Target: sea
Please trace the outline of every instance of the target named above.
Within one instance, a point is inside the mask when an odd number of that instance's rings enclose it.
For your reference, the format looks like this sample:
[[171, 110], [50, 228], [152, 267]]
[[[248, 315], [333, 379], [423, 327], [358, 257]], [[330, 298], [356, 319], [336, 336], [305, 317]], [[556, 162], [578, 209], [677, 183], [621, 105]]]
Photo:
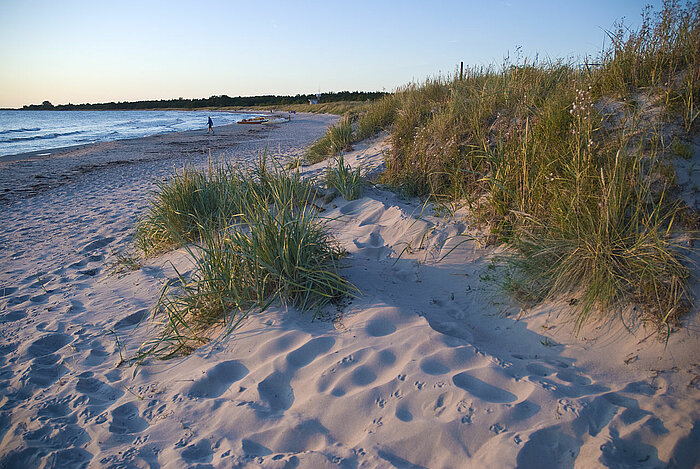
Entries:
[[257, 115], [248, 113], [162, 110], [146, 111], [58, 111], [0, 110], [0, 157], [38, 151], [44, 151], [71, 146], [123, 139], [136, 138], [164, 133], [207, 128], [208, 116], [212, 118], [215, 127], [232, 123]]

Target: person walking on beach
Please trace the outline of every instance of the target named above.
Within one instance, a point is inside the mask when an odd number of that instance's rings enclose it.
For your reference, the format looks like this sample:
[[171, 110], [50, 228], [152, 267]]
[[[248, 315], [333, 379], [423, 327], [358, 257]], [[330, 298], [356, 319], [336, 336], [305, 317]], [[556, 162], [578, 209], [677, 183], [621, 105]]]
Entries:
[[207, 133], [209, 133], [211, 131], [212, 134], [214, 134], [213, 126], [213, 122], [211, 118], [212, 117], [208, 117], [208, 129]]

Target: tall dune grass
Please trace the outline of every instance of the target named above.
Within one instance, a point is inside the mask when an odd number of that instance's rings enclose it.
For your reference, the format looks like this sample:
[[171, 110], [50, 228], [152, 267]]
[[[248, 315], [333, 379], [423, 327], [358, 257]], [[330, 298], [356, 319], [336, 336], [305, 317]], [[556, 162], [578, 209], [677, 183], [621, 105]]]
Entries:
[[176, 170], [168, 182], [159, 182], [146, 215], [138, 224], [135, 239], [137, 246], [147, 255], [156, 254], [198, 239], [202, 233], [212, 229], [217, 229], [226, 224], [237, 215], [240, 209], [238, 205], [242, 197], [243, 189], [240, 185], [240, 180], [229, 177], [234, 169], [228, 167], [210, 165], [208, 171], [199, 171], [191, 167], [184, 167], [181, 172]]
[[[681, 5], [669, 0], [656, 16], [646, 9], [640, 30], [622, 29], [609, 33], [613, 45], [601, 54], [600, 64], [583, 66], [564, 61], [507, 63], [500, 67], [469, 68], [463, 77], [437, 77], [399, 89], [392, 97], [396, 107], [390, 127], [391, 148], [382, 180], [414, 196], [466, 201], [492, 231], [514, 247], [517, 255], [509, 259], [516, 271], [510, 286], [519, 296], [538, 301], [562, 295], [573, 296], [579, 327], [594, 312], [606, 314], [632, 302], [641, 316], [666, 329], [687, 310], [689, 298], [686, 287], [689, 274], [682, 250], [672, 242], [673, 222], [680, 206], [670, 198], [675, 177], [663, 159], [665, 121], [681, 122], [688, 133], [696, 128], [700, 90], [700, 4]], [[663, 108], [655, 117], [639, 113], [654, 106]]]
[[363, 112], [358, 113], [356, 128], [352, 137], [353, 141], [360, 141], [373, 136], [383, 130], [388, 129], [395, 119], [397, 110], [397, 101], [393, 95], [388, 95], [370, 103]]
[[[189, 276], [179, 276], [178, 286], [166, 285], [154, 313], [154, 320], [159, 321], [162, 328], [161, 334], [143, 344], [136, 357], [139, 361], [150, 356], [165, 358], [188, 353], [209, 340], [213, 330], [218, 329], [230, 334], [251, 313], [264, 310], [272, 303], [290, 304], [303, 311], [311, 311], [316, 315], [325, 305], [355, 291], [355, 287], [340, 276], [338, 262], [343, 252], [324, 231], [323, 223], [318, 220], [310, 204], [315, 196], [315, 189], [310, 183], [301, 179], [298, 173], [289, 173], [278, 167], [271, 170], [263, 157], [252, 171], [239, 171], [218, 167], [215, 172], [226, 177], [210, 178], [194, 170], [187, 174], [189, 178], [201, 177], [206, 183], [199, 189], [221, 194], [225, 199], [221, 204], [227, 205], [230, 193], [206, 186], [225, 183], [236, 188], [231, 204], [237, 208], [233, 217], [216, 216], [217, 224], [202, 225], [193, 244], [185, 245], [195, 267]], [[155, 205], [161, 210], [172, 200], [178, 201], [177, 209], [185, 219], [200, 216], [194, 213], [200, 208], [196, 203], [188, 208], [178, 204], [183, 197], [173, 197], [172, 193], [188, 187], [178, 178], [172, 178], [170, 185], [164, 184], [160, 193], [169, 195]], [[176, 224], [164, 224], [175, 232], [168, 234], [169, 239], [184, 240], [184, 235]], [[142, 229], [147, 230], [149, 221], [145, 221]]]
[[306, 155], [306, 160], [312, 164], [322, 161], [328, 157], [337, 155], [344, 151], [348, 151], [352, 149], [352, 118], [347, 114], [335, 124], [329, 127], [328, 131], [307, 150]]
[[305, 158], [311, 164], [339, 155], [343, 152], [352, 149], [352, 144], [373, 136], [381, 131], [389, 128], [396, 121], [397, 101], [394, 95], [388, 95], [366, 104], [362, 108], [346, 113], [336, 125], [330, 127], [326, 133], [307, 150]]
[[335, 167], [329, 167], [326, 174], [326, 182], [329, 188], [335, 189], [344, 198], [349, 201], [359, 198], [362, 189], [363, 181], [361, 173], [361, 168], [352, 169], [350, 165], [346, 165], [344, 158], [341, 154], [335, 160]]

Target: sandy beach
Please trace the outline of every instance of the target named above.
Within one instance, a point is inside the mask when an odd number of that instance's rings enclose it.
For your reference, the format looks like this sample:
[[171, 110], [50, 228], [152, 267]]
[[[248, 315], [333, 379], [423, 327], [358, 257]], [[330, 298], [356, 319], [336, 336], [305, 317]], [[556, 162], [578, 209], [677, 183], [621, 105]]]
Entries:
[[[566, 300], [524, 311], [497, 287], [492, 259], [503, 253], [463, 210], [442, 218], [416, 199], [406, 199], [382, 186], [368, 186], [360, 199], [348, 202], [339, 197], [320, 207], [329, 231], [348, 253], [341, 273], [362, 292], [313, 322], [310, 314], [276, 306], [250, 318], [232, 336], [212, 342], [183, 358], [132, 365], [124, 363], [155, 330], [148, 319], [166, 282], [192, 267], [184, 249], [143, 260], [140, 269], [117, 273], [110, 268], [120, 255], [134, 253], [133, 232], [157, 182], [185, 164], [206, 165], [209, 158], [243, 164], [254, 161], [265, 147], [282, 161], [297, 157], [336, 120], [335, 116], [298, 114], [288, 124], [217, 127], [214, 137], [201, 130], [107, 143], [0, 161], [0, 467], [83, 467], [450, 468], [697, 467], [700, 463], [700, 316], [696, 305], [666, 345], [641, 324], [591, 323], [574, 336]], [[387, 141], [381, 136], [358, 144], [345, 160], [373, 175], [382, 170]], [[325, 162], [303, 169], [309, 177], [319, 177], [327, 166]]]

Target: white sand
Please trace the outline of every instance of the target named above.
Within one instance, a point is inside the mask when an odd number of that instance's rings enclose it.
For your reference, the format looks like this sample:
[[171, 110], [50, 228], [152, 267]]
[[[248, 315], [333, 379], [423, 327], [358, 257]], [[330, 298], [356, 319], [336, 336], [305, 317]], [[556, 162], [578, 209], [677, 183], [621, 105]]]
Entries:
[[[110, 276], [106, 264], [130, 247], [136, 218], [144, 209], [155, 180], [186, 160], [203, 162], [207, 141], [197, 132], [91, 147], [40, 163], [55, 174], [91, 161], [121, 161], [156, 152], [153, 160], [112, 164], [31, 190], [32, 198], [7, 197], [13, 203], [0, 206], [0, 325], [0, 439], [0, 465], [4, 467], [331, 467], [693, 467], [700, 464], [700, 351], [697, 307], [686, 319], [686, 329], [673, 334], [666, 349], [639, 326], [630, 333], [621, 326], [592, 325], [574, 337], [566, 321], [567, 303], [543, 305], [518, 319], [519, 309], [491, 283], [491, 259], [504, 249], [485, 246], [483, 234], [457, 219], [441, 220], [412, 200], [404, 200], [390, 192], [371, 188], [353, 203], [338, 198], [325, 207], [329, 228], [349, 253], [343, 272], [363, 293], [339, 310], [337, 321], [314, 321], [294, 310], [274, 308], [251, 318], [231, 338], [209, 344], [186, 358], [119, 367], [120, 353], [131, 354], [153, 331], [145, 320], [167, 279], [190, 267], [183, 251], [148, 260], [139, 271]], [[234, 129], [212, 150], [232, 159], [252, 158], [265, 141], [279, 142], [283, 157], [292, 157], [321, 133], [332, 118], [300, 115], [296, 121], [269, 129], [241, 144], [241, 129]], [[363, 143], [347, 160], [381, 171], [381, 140]], [[15, 173], [31, 182], [33, 162], [0, 163], [0, 184], [11, 184]], [[190, 157], [173, 149], [186, 145]], [[324, 165], [309, 168], [316, 175]]]

